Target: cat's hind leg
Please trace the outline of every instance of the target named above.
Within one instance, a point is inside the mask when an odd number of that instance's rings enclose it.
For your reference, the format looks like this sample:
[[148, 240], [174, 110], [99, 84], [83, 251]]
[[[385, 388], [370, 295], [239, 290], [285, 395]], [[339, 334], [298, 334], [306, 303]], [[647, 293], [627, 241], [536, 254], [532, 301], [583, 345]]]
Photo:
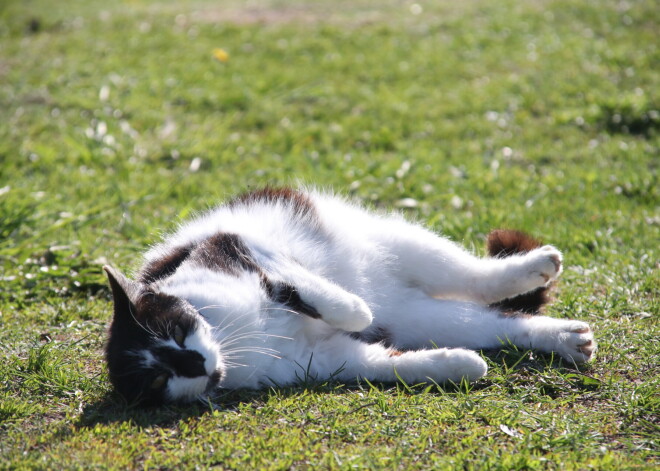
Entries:
[[456, 244], [431, 232], [402, 220], [388, 220], [381, 228], [376, 225], [370, 237], [378, 244], [386, 249], [394, 258], [391, 267], [395, 275], [408, 285], [417, 286], [430, 295], [436, 297], [468, 300], [484, 304], [490, 304], [544, 287], [556, 279], [562, 271], [562, 255], [557, 249], [551, 246], [532, 248], [524, 253], [518, 253], [501, 258], [497, 257], [480, 258], [475, 256]]
[[366, 336], [380, 328], [389, 333], [389, 343], [396, 348], [405, 349], [417, 349], [435, 346], [446, 347], [460, 347], [472, 349], [493, 349], [501, 347], [509, 342], [521, 348], [532, 349], [547, 353], [556, 352], [567, 360], [581, 363], [589, 361], [596, 349], [596, 343], [589, 325], [580, 321], [551, 318], [546, 316], [521, 314], [510, 315], [476, 303], [433, 299], [421, 293], [417, 295], [412, 292], [404, 305], [395, 310], [378, 313], [378, 322], [361, 334]]

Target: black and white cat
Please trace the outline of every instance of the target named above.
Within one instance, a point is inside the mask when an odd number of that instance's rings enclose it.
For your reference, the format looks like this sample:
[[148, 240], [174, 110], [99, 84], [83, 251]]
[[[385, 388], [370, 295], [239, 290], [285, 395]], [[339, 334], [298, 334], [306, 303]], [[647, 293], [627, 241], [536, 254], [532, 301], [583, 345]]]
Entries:
[[520, 232], [496, 231], [489, 236], [490, 258], [477, 258], [455, 244], [397, 215], [374, 214], [327, 193], [270, 188], [246, 194], [185, 224], [146, 254], [144, 265], [133, 282], [111, 267], [105, 266], [114, 297], [114, 312], [106, 354], [111, 382], [127, 400], [149, 404], [196, 400], [219, 388], [257, 388], [295, 383], [304, 377], [352, 381], [359, 377], [374, 381], [393, 382], [400, 378], [407, 383], [475, 380], [487, 374], [487, 364], [473, 349], [497, 348], [508, 342], [522, 348], [557, 353], [568, 361], [580, 363], [590, 360], [597, 346], [587, 323], [535, 315], [545, 300], [545, 290], [561, 272], [562, 254], [552, 246], [542, 246]]

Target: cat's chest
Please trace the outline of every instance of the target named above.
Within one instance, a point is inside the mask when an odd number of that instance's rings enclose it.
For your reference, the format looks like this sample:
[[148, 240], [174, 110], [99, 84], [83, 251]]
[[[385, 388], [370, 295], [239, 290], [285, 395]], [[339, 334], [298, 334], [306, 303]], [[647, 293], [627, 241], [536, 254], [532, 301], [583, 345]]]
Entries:
[[302, 358], [308, 358], [314, 348], [315, 333], [310, 332], [310, 321], [280, 305], [271, 304], [262, 306], [259, 310], [237, 316], [217, 311], [209, 316], [208, 321], [212, 324], [213, 334], [218, 346], [226, 372], [220, 384], [221, 388], [235, 388], [239, 387], [260, 388], [271, 379], [279, 381], [290, 381], [291, 368], [300, 363]]

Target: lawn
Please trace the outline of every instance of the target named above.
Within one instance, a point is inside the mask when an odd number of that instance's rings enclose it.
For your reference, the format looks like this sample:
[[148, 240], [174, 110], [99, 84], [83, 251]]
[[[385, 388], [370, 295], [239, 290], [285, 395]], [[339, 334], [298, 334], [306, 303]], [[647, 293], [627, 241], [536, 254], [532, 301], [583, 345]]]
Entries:
[[[657, 469], [660, 464], [659, 322], [660, 306], [660, 49], [660, 11], [654, 1], [532, 1], [284, 0], [242, 1], [133, 0], [5, 0], [0, 3], [0, 469], [112, 468], [329, 469]], [[509, 348], [485, 353], [490, 374], [471, 386], [308, 383], [289, 389], [227, 392], [212, 404], [141, 411], [126, 406], [109, 388], [103, 357], [105, 331], [111, 312], [111, 296], [100, 267], [107, 262], [129, 272], [139, 267], [141, 253], [180, 220], [248, 188], [299, 183], [331, 188], [375, 208], [399, 210], [483, 254], [485, 234], [494, 227], [520, 228], [562, 249], [566, 266], [549, 315], [590, 321], [600, 346], [594, 362], [578, 369], [558, 359]]]

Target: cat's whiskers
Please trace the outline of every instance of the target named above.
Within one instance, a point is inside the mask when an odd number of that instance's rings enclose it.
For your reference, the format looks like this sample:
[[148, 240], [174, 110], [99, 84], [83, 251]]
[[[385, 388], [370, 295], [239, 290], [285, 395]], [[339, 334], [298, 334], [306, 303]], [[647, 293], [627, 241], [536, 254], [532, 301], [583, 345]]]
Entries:
[[[201, 307], [197, 309], [198, 314], [201, 316], [208, 321], [209, 321], [208, 317], [204, 315], [203, 311], [211, 309], [215, 309], [218, 308], [223, 309], [229, 307], [225, 304], [210, 304]], [[226, 322], [232, 319], [229, 315], [228, 317], [223, 318], [220, 324], [216, 325], [212, 327], [213, 329], [217, 328], [221, 326]]]
[[243, 340], [247, 338], [261, 338], [259, 337], [267, 338], [272, 337], [286, 339], [291, 340], [291, 338], [277, 335], [273, 334], [268, 334], [264, 332], [260, 331], [251, 331], [240, 333], [236, 332], [226, 337], [219, 342], [219, 345], [225, 347], [232, 344], [236, 343], [238, 341]]
[[156, 325], [161, 332], [165, 332], [165, 333], [168, 337], [170, 334], [170, 330], [172, 323], [171, 321], [164, 322], [163, 319], [156, 319]]
[[[230, 359], [237, 358], [230, 356], [237, 353], [256, 353], [272, 357], [276, 359], [281, 359], [282, 357], [278, 355], [276, 350], [268, 349], [264, 350], [255, 348], [240, 348], [231, 351], [229, 355], [225, 356]], [[237, 357], [238, 358], [242, 358], [245, 356], [243, 355]]]
[[[246, 365], [235, 362], [235, 359], [244, 358], [245, 354], [252, 353], [269, 356], [273, 358], [280, 359], [279, 351], [265, 346], [249, 345], [243, 345], [250, 340], [258, 340], [264, 342], [270, 338], [275, 338], [292, 341], [292, 337], [266, 333], [261, 330], [246, 330], [257, 325], [261, 319], [238, 326], [234, 331], [233, 331], [218, 341], [218, 346], [221, 350], [224, 362], [229, 367], [245, 367]], [[227, 331], [248, 314], [244, 314], [233, 319], [225, 325], [216, 326], [212, 328], [213, 332], [217, 334]], [[293, 312], [289, 310], [277, 308], [265, 308], [261, 311], [274, 310], [279, 310]]]
[[[282, 358], [279, 355], [280, 352], [272, 348], [264, 346], [246, 345], [240, 345], [247, 340], [274, 337], [286, 339], [290, 338], [265, 333], [260, 331], [242, 332], [237, 331], [228, 336], [219, 343], [222, 353], [224, 359], [231, 360], [237, 357], [238, 353], [257, 353], [267, 355], [278, 359]], [[239, 358], [245, 355], [238, 355]], [[232, 347], [237, 344], [237, 347]]]
[[265, 307], [260, 309], [262, 310], [260, 311], [270, 311], [268, 310], [277, 311], [281, 311], [297, 315], [301, 315], [300, 313], [294, 310], [280, 307]]
[[225, 363], [225, 367], [228, 369], [230, 369], [242, 367], [248, 367], [249, 365], [243, 363], [239, 363], [232, 361], [227, 361], [229, 362]]
[[240, 352], [248, 350], [254, 350], [267, 351], [272, 352], [279, 353], [278, 351], [274, 349], [269, 347], [249, 346], [245, 346], [241, 347], [238, 347], [230, 349], [229, 349], [225, 352], [225, 356], [231, 356], [233, 353], [241, 351]]
[[228, 306], [225, 304], [210, 304], [205, 306], [204, 306], [197, 309], [198, 311], [199, 312], [200, 312], [207, 309], [216, 308], [225, 308]]
[[[221, 344], [228, 340], [233, 339], [236, 335], [241, 334], [241, 335], [246, 334], [243, 330], [257, 325], [259, 320], [255, 320], [255, 321], [244, 324], [237, 328], [229, 334], [223, 338], [219, 340]], [[236, 318], [234, 321], [223, 327], [219, 329], [217, 328], [213, 328], [214, 333], [216, 336], [222, 333], [234, 325], [239, 318]], [[257, 334], [262, 333], [262, 329], [249, 332], [251, 334]]]
[[[239, 327], [229, 333], [222, 339], [219, 341], [221, 342], [226, 339], [230, 338], [238, 334], [242, 334], [245, 329], [250, 328], [255, 326], [256, 322], [245, 324]], [[216, 334], [220, 334], [225, 332], [230, 326], [231, 328], [233, 323], [214, 333]], [[260, 332], [260, 330], [255, 330], [252, 332]]]
[[[267, 338], [278, 338], [291, 341], [293, 340], [292, 338], [273, 334], [268, 334], [261, 332], [247, 332], [240, 335], [235, 335], [224, 340], [219, 346], [224, 357], [233, 352], [238, 351], [241, 343], [245, 343], [246, 340], [253, 339], [259, 339], [263, 341]], [[241, 347], [245, 350], [249, 349], [267, 351], [279, 353], [277, 350], [263, 346], [254, 346], [249, 345]], [[237, 344], [240, 344], [236, 347], [232, 347]]]
[[[231, 327], [243, 318], [248, 317], [251, 313], [246, 313], [233, 317], [228, 316], [226, 319], [232, 321], [226, 324], [220, 323], [219, 325], [211, 327], [211, 331], [217, 334], [222, 332], [227, 329]], [[252, 326], [257, 324], [258, 320], [254, 320], [254, 321], [244, 324], [235, 331], [238, 331], [244, 328]]]
[[[220, 341], [220, 345], [226, 345], [227, 340], [233, 340], [240, 331], [248, 327], [255, 325], [263, 319], [259, 319], [241, 326]], [[211, 328], [212, 332], [219, 333], [233, 326], [238, 321], [249, 314], [247, 313], [234, 318], [226, 325], [219, 325]], [[283, 338], [281, 339], [291, 340], [293, 338], [271, 334], [267, 334], [260, 331], [255, 331], [248, 334], [256, 334], [268, 337]], [[263, 311], [276, 310], [297, 314], [297, 312], [289, 309], [273, 307], [267, 307], [259, 310]]]

